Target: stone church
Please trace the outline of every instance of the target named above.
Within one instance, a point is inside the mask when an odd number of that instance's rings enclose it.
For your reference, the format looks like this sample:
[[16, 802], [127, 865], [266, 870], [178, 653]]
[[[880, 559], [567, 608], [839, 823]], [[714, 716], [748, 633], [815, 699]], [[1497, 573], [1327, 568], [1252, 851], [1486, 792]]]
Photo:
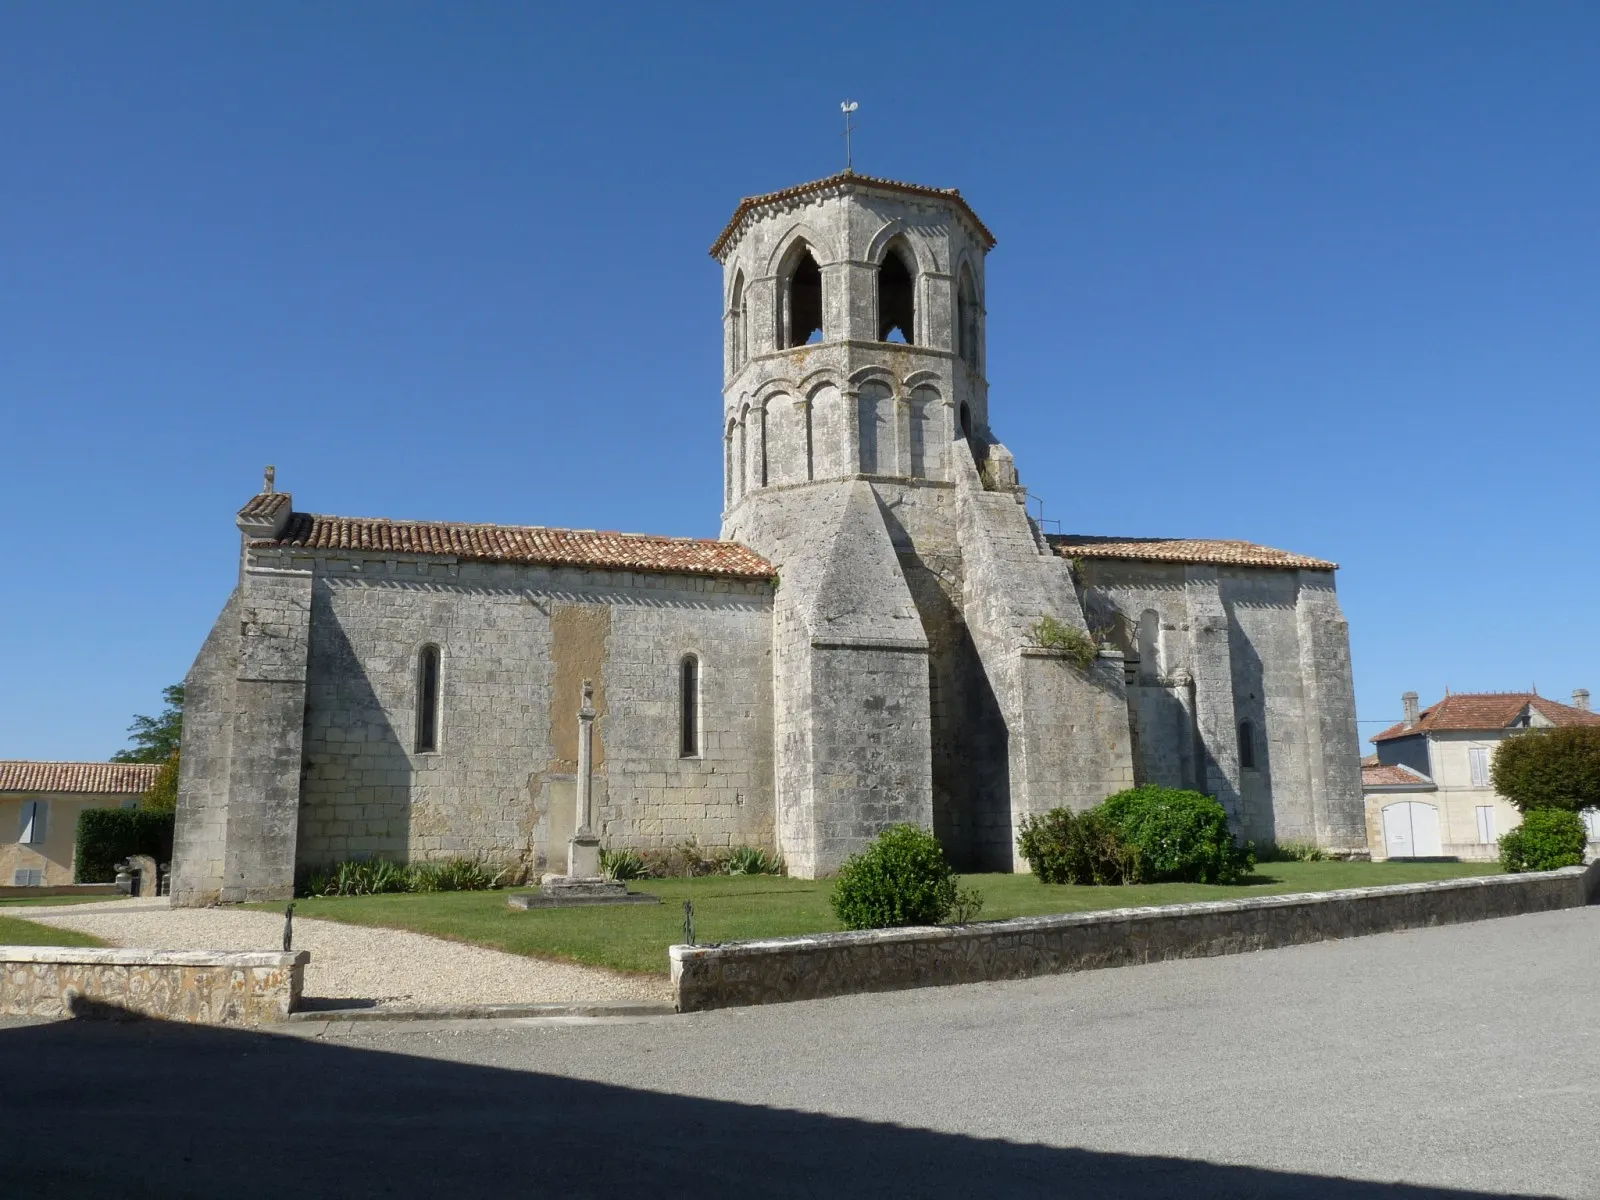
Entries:
[[572, 828], [582, 681], [594, 683], [594, 810], [607, 847], [756, 845], [778, 850], [795, 876], [823, 876], [895, 821], [932, 827], [962, 870], [1015, 870], [1018, 821], [1061, 804], [1081, 809], [1140, 781], [1197, 788], [1220, 798], [1240, 837], [1358, 850], [1366, 844], [1348, 640], [1330, 562], [1239, 541], [1048, 535], [1029, 517], [1012, 454], [995, 434], [986, 379], [985, 259], [995, 239], [958, 192], [846, 173], [742, 201], [710, 251], [723, 270], [723, 514], [720, 540], [301, 513], [272, 480], [239, 511], [240, 579], [189, 673], [173, 890], [180, 905], [286, 897], [298, 874], [348, 858], [436, 859], [462, 855], [534, 869], [562, 865]]

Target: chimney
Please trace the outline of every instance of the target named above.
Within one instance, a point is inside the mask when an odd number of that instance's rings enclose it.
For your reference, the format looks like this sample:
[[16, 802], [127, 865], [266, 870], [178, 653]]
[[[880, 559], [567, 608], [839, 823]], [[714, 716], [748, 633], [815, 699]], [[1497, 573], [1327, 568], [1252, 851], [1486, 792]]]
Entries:
[[1572, 694], [1572, 701], [1573, 707], [1586, 712], [1590, 711], [1590, 693], [1588, 689], [1580, 688], [1574, 690]]
[[1402, 699], [1404, 710], [1404, 726], [1408, 728], [1415, 726], [1419, 720], [1419, 695], [1413, 691], [1409, 691], [1403, 694]]

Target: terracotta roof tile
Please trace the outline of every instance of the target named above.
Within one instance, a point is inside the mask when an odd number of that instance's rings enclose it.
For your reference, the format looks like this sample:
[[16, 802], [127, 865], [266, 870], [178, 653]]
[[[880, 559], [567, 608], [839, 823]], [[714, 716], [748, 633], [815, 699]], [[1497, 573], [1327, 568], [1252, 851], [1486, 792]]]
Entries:
[[737, 542], [584, 530], [341, 517], [297, 512], [292, 514], [278, 538], [251, 541], [253, 548], [287, 547], [326, 550], [345, 549], [454, 557], [463, 560], [655, 572], [740, 580], [766, 580], [775, 577], [772, 564]]
[[1073, 534], [1047, 535], [1048, 542], [1064, 558], [1099, 558], [1179, 563], [1231, 565], [1291, 569], [1337, 570], [1336, 563], [1239, 540], [1199, 539], [1136, 538]]
[[250, 520], [255, 519], [269, 519], [290, 502], [290, 494], [282, 492], [273, 492], [254, 495], [237, 514], [240, 519]]
[[1406, 766], [1396, 765], [1369, 764], [1363, 759], [1361, 774], [1363, 787], [1390, 787], [1413, 786], [1431, 788], [1435, 786], [1432, 780], [1424, 774]]
[[1531, 693], [1462, 693], [1449, 695], [1439, 702], [1422, 711], [1416, 724], [1408, 727], [1403, 722], [1373, 736], [1373, 742], [1440, 731], [1496, 731], [1509, 728], [1520, 719], [1525, 709], [1531, 707], [1556, 726], [1600, 725], [1600, 714], [1584, 711]]
[[151, 786], [161, 768], [159, 764], [129, 764], [125, 763], [0, 760], [0, 792], [55, 792], [89, 794], [141, 794]]
[[711, 248], [710, 255], [720, 261], [724, 251], [737, 234], [745, 217], [759, 207], [799, 198], [844, 185], [852, 184], [881, 190], [953, 201], [973, 224], [989, 249], [996, 244], [994, 237], [961, 195], [958, 189], [943, 189], [874, 177], [847, 171], [826, 178], [743, 199]]

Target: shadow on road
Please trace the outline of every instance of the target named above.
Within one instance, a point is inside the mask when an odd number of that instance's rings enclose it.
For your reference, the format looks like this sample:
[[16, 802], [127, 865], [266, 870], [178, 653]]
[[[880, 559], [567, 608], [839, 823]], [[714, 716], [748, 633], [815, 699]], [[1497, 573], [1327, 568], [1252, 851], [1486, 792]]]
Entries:
[[7, 1196], [217, 1197], [222, 1196], [687, 1196], [794, 1197], [974, 1195], [1136, 1198], [1201, 1197], [1323, 1197], [1398, 1200], [1479, 1195], [1452, 1190], [1354, 1181], [1184, 1160], [1052, 1148], [661, 1093], [291, 1037], [150, 1022], [70, 1021], [0, 1029], [0, 1058], [7, 1080], [0, 1133], [0, 1190]]

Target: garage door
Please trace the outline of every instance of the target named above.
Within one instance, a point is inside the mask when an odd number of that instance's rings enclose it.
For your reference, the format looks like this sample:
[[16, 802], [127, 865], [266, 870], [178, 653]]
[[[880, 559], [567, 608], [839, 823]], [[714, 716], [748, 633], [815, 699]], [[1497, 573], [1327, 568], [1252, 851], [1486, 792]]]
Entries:
[[1384, 807], [1382, 811], [1384, 832], [1388, 858], [1435, 857], [1442, 854], [1436, 806], [1419, 802], [1401, 802]]

